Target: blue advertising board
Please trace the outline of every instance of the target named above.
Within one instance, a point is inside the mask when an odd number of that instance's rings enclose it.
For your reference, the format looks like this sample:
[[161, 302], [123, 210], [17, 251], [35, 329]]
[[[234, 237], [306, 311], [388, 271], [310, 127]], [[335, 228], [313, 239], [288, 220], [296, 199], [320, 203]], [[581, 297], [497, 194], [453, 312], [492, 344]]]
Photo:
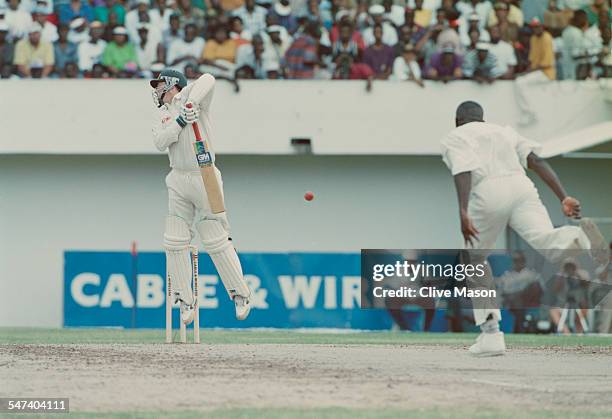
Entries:
[[[240, 258], [246, 278], [251, 288], [253, 310], [247, 321], [240, 322], [235, 319], [234, 309], [208, 255], [202, 252], [199, 263], [201, 327], [261, 327], [284, 328], [311, 327], [367, 329], [390, 329], [393, 323], [384, 310], [360, 310], [360, 255], [343, 253], [241, 253]], [[128, 252], [68, 251], [64, 253], [64, 327], [118, 327], [161, 328], [165, 327], [165, 256], [163, 252], [144, 252], [134, 256]], [[178, 308], [174, 314], [178, 320]]]

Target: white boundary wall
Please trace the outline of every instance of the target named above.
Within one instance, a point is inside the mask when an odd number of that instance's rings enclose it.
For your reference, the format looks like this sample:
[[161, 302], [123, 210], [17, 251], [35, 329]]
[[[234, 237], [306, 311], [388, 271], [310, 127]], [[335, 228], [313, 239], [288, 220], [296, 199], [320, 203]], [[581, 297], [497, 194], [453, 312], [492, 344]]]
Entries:
[[[212, 113], [216, 141], [214, 147], [219, 154], [287, 154], [292, 152], [289, 143], [291, 137], [311, 137], [315, 154], [340, 154], [427, 155], [438, 154], [438, 141], [453, 125], [456, 106], [466, 99], [478, 100], [485, 107], [487, 120], [514, 125], [519, 117], [515, 99], [513, 82], [498, 82], [492, 85], [479, 85], [470, 81], [446, 84], [428, 83], [424, 89], [410, 83], [375, 82], [372, 92], [367, 93], [363, 82], [347, 81], [244, 81], [238, 94], [227, 82], [219, 81], [217, 86]], [[37, 81], [0, 81], [0, 116], [1, 120], [0, 153], [103, 154], [156, 154], [151, 142], [150, 127], [155, 112], [146, 80], [76, 80], [41, 80]], [[546, 85], [532, 88], [528, 95], [536, 106], [539, 118], [538, 124], [522, 129], [522, 134], [542, 142], [551, 141], [596, 124], [612, 120], [612, 103], [606, 102], [604, 86], [594, 82], [552, 82]]]

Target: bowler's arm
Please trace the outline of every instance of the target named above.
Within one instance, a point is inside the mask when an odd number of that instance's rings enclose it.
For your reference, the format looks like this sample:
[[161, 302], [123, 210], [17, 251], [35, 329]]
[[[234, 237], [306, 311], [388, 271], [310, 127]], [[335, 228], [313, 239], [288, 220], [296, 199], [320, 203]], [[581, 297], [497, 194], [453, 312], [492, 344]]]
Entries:
[[540, 177], [559, 199], [562, 205], [562, 211], [567, 217], [579, 218], [581, 209], [579, 201], [568, 195], [561, 181], [554, 170], [546, 160], [531, 152], [527, 157], [527, 167], [535, 172]]
[[472, 173], [470, 171], [454, 174], [454, 180], [457, 196], [460, 214], [461, 228], [465, 243], [474, 246], [473, 239], [478, 240], [478, 231], [473, 225], [468, 215], [468, 204], [471, 191]]

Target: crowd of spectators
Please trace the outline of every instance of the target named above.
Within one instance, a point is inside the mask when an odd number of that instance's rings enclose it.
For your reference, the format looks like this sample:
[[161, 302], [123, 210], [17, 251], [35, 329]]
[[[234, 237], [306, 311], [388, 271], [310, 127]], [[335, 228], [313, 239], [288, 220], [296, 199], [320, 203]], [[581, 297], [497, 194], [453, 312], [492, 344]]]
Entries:
[[513, 79], [524, 73], [536, 72], [548, 80], [610, 77], [612, 62], [610, 48], [612, 11], [608, 0], [217, 0], [0, 0], [0, 74], [2, 78], [117, 78], [150, 77], [168, 66], [184, 71], [189, 79], [207, 71], [220, 78], [281, 79], [382, 79], [407, 80], [423, 85], [422, 79], [449, 81], [466, 78], [489, 83], [497, 79]]

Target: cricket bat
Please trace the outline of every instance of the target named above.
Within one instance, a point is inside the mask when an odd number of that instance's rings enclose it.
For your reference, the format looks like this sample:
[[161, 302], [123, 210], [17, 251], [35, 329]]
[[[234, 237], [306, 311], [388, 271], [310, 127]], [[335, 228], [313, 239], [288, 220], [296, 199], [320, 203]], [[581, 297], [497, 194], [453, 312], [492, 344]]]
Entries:
[[[213, 214], [221, 213], [225, 211], [224, 201], [222, 191], [217, 178], [214, 163], [206, 140], [202, 138], [198, 124], [195, 121], [192, 126], [196, 141], [193, 144], [197, 162], [200, 169], [201, 175], [207, 195], [210, 207]], [[189, 103], [185, 106], [191, 108], [193, 104]]]

